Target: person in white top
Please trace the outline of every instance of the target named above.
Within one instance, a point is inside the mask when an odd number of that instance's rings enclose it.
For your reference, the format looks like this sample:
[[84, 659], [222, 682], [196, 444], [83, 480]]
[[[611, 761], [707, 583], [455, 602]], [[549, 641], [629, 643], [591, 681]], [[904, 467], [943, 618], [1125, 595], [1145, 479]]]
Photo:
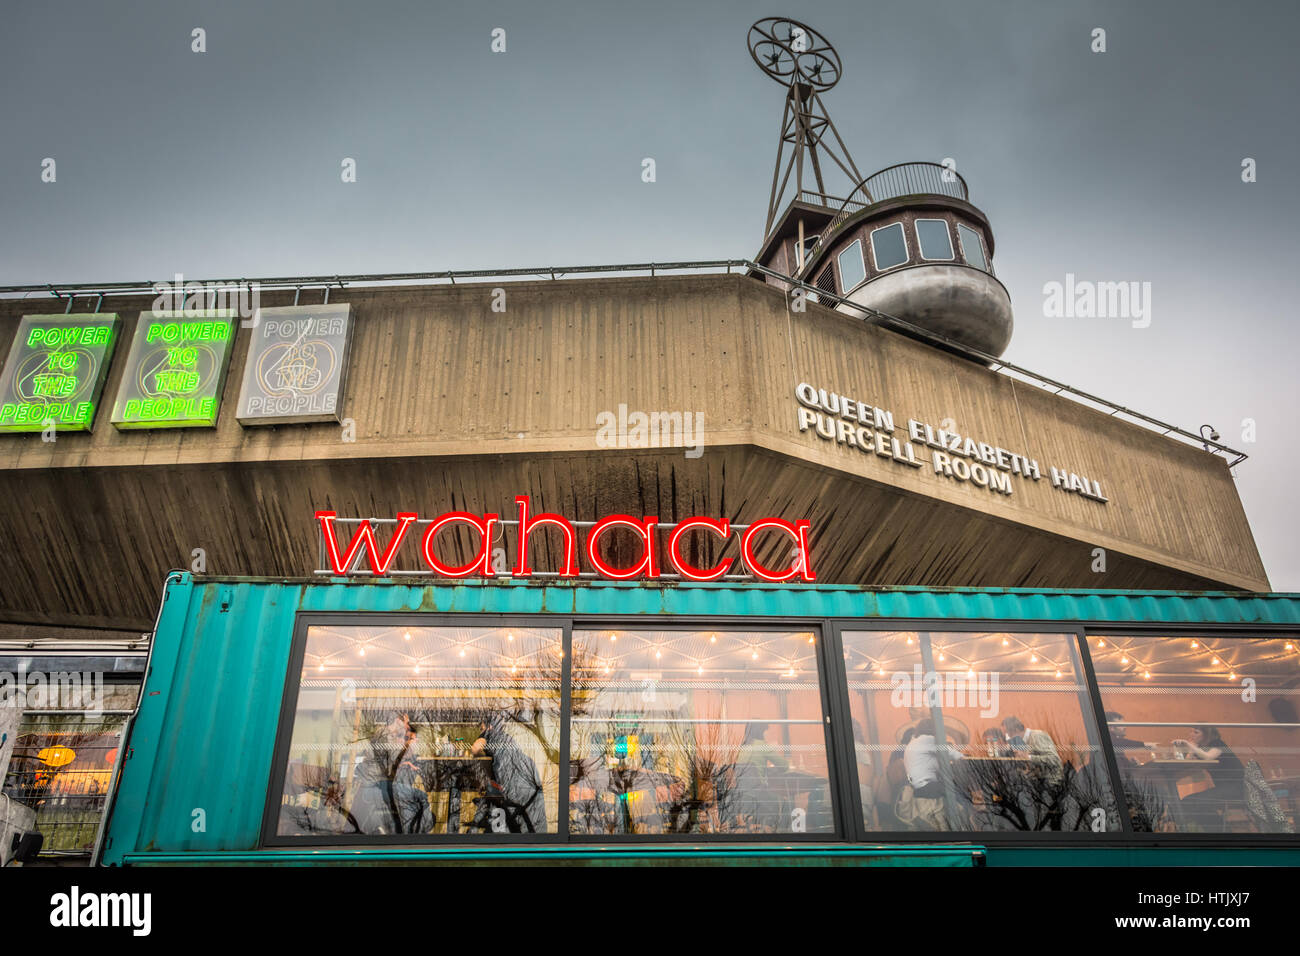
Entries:
[[[905, 748], [903, 758], [905, 771], [917, 797], [938, 798], [944, 796], [940, 774], [940, 749], [936, 743], [934, 720], [926, 717], [917, 723], [915, 735]], [[962, 759], [961, 753], [949, 744], [945, 748], [949, 759]]]

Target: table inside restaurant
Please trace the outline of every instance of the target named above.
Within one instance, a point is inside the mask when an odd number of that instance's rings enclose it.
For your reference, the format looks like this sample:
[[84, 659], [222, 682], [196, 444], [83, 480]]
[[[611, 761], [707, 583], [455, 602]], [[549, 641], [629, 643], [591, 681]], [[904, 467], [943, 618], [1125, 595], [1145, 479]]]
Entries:
[[421, 778], [430, 797], [445, 791], [448, 795], [448, 812], [445, 832], [450, 834], [459, 832], [463, 793], [481, 793], [487, 790], [491, 772], [491, 756], [463, 754], [457, 755], [416, 758], [414, 762], [420, 771]]

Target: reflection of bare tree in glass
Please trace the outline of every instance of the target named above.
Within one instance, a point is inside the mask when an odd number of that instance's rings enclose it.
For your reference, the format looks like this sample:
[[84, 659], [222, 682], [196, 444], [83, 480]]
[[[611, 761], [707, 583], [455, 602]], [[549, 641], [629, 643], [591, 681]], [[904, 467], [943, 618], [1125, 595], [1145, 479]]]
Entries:
[[[953, 761], [956, 797], [965, 805], [958, 810], [969, 813], [975, 829], [1009, 829], [1021, 831], [1084, 831], [1115, 828], [1116, 818], [1115, 804], [1097, 757], [1089, 760], [1088, 749], [1069, 741], [1055, 744], [1060, 763], [1029, 753], [1018, 754], [1024, 759], [982, 759], [977, 755], [967, 760]], [[1043, 730], [1056, 742], [1059, 738], [1049, 726]], [[1095, 813], [1099, 808], [1105, 817], [1099, 819]]]
[[[736, 828], [742, 816], [736, 806], [736, 744], [729, 729], [713, 715], [693, 709], [685, 714], [675, 711], [645, 714], [645, 704], [636, 696], [621, 708], [618, 693], [599, 693], [594, 658], [574, 660], [573, 735], [570, 817], [574, 831], [593, 833], [677, 832], [682, 833], [721, 832]], [[631, 753], [630, 736], [638, 739], [638, 753]]]
[[1132, 829], [1136, 832], [1168, 832], [1174, 830], [1173, 815], [1167, 799], [1158, 788], [1137, 778], [1131, 771], [1131, 765], [1126, 765], [1125, 758], [1120, 756], [1120, 770], [1125, 800], [1127, 805]]

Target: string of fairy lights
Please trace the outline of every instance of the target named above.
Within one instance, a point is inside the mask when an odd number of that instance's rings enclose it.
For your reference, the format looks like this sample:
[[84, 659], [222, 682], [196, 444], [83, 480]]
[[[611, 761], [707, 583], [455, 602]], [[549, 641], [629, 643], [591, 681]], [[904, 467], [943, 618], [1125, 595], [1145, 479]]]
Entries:
[[[1117, 670], [1107, 675], [1148, 680], [1173, 677], [1209, 677], [1234, 682], [1253, 676], [1264, 676], [1271, 665], [1289, 660], [1300, 668], [1300, 656], [1296, 641], [1276, 638], [1232, 639], [1215, 640], [1199, 637], [1089, 637], [1090, 652], [1099, 671], [1103, 660]], [[1252, 650], [1256, 655], [1251, 659], [1245, 659]], [[1196, 665], [1194, 670], [1184, 665]]]
[[[357, 664], [394, 667], [408, 670], [414, 676], [430, 676], [463, 659], [467, 666], [483, 667], [482, 655], [489, 655], [488, 668], [515, 674], [539, 666], [540, 655], [548, 653], [561, 660], [564, 652], [559, 629], [465, 628], [319, 628], [310, 633], [304, 670], [324, 674], [332, 670], [353, 670]], [[816, 639], [810, 632], [743, 632], [600, 630], [574, 632], [574, 642], [580, 656], [577, 665], [589, 675], [609, 675], [628, 667], [653, 665], [679, 673], [694, 671], [696, 676], [737, 669], [737, 655], [766, 670], [780, 670], [779, 676], [791, 678], [812, 666]], [[322, 638], [340, 641], [344, 646], [324, 649]], [[396, 663], [377, 664], [380, 657], [396, 658]], [[430, 640], [439, 644], [431, 650], [427, 647]], [[401, 643], [395, 639], [400, 629]]]
[[[1042, 643], [1031, 643], [1019, 634], [948, 633], [929, 637], [936, 667], [956, 672], [966, 669], [967, 676], [975, 677], [977, 670], [986, 672], [1019, 669], [1009, 665], [1016, 656], [1026, 660], [1030, 666], [1059, 678], [1073, 675], [1073, 667], [1068, 658], [1068, 648], [1064, 646], [1058, 649], [1044, 647]], [[879, 676], [912, 666], [920, 660], [919, 634], [912, 632], [855, 632], [844, 635], [846, 657], [852, 650], [866, 659], [857, 666]], [[894, 643], [900, 635], [903, 639], [899, 655], [888, 659], [882, 654], [871, 655], [861, 645], [862, 639], [878, 641], [884, 638], [886, 644]], [[975, 641], [977, 646], [991, 639], [995, 640], [993, 653], [978, 661], [973, 654], [960, 654], [958, 647], [962, 641]], [[1063, 635], [1036, 635], [1026, 635], [1033, 638], [1065, 639]], [[989, 666], [995, 662], [1000, 666]]]
[[[565, 653], [559, 628], [354, 628], [313, 628], [304, 669], [314, 665], [317, 674], [385, 658], [384, 666], [408, 669], [413, 676], [431, 676], [462, 660], [467, 667], [483, 668], [483, 654], [490, 656], [486, 668], [516, 675], [542, 666], [543, 654], [560, 661]], [[643, 630], [575, 630], [574, 643], [581, 657], [575, 663], [586, 676], [610, 676], [631, 666], [653, 666], [699, 677], [753, 665], [788, 678], [812, 667], [816, 637], [808, 632], [768, 631], [649, 631]], [[1113, 681], [1147, 681], [1172, 678], [1221, 678], [1232, 683], [1253, 675], [1262, 676], [1288, 660], [1300, 668], [1300, 643], [1282, 638], [1225, 638], [1152, 636], [1093, 636], [1086, 639], [1097, 675]], [[950, 632], [928, 636], [936, 668], [956, 672], [1034, 672], [1059, 678], [1074, 677], [1070, 634]], [[845, 657], [860, 656], [859, 668], [882, 676], [918, 662], [920, 632], [845, 632]], [[322, 638], [339, 640], [343, 646], [324, 648]]]
[[[1220, 677], [1233, 683], [1252, 675], [1263, 675], [1276, 663], [1292, 661], [1300, 668], [1300, 644], [1292, 640], [1272, 638], [1210, 640], [1204, 637], [1097, 637], [1089, 638], [1089, 649], [1097, 675], [1112, 680], [1148, 681], [1158, 679]], [[979, 671], [1022, 671], [1034, 669], [1058, 678], [1073, 675], [1068, 643], [1074, 635], [949, 633], [930, 637], [935, 666], [959, 673], [963, 667], [972, 678]], [[904, 632], [845, 634], [846, 657], [853, 650], [865, 659], [857, 666], [881, 676], [919, 661], [919, 634]], [[864, 637], [900, 647], [898, 655], [870, 654], [856, 640]], [[962, 642], [975, 641], [976, 652], [961, 653], [958, 649]], [[1044, 646], [1044, 637], [1061, 641], [1059, 650]], [[1245, 657], [1254, 650], [1255, 656], [1247, 661]]]

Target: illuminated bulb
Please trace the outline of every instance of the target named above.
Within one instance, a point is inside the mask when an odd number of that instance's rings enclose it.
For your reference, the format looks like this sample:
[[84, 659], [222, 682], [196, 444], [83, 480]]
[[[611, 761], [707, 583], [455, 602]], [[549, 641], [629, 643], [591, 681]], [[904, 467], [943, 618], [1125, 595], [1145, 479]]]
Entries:
[[758, 656], [758, 652], [756, 650], [752, 652], [751, 657], [753, 660], [757, 660]]
[[814, 644], [814, 637], [810, 636], [808, 640], [809, 645], [810, 644]]
[[1055, 676], [1058, 678], [1062, 676], [1062, 673], [1060, 669], [1056, 669]]
[[1293, 649], [1293, 643], [1289, 642], [1285, 645], [1285, 650], [1289, 651]]
[[910, 636], [906, 638], [906, 643], [909, 645], [913, 644], [913, 640]]
[[656, 659], [660, 659], [662, 655], [661, 656], [661, 651], [657, 650], [655, 655]]
[[322, 672], [325, 670], [325, 666], [323, 663], [318, 666], [318, 671]]
[[883, 675], [884, 672], [883, 667], [878, 665], [876, 669], [876, 673], [879, 675]]
[[1126, 655], [1122, 655], [1120, 663], [1122, 664], [1126, 664], [1128, 663], [1128, 659]]
[[1143, 676], [1147, 679], [1150, 679], [1151, 675], [1150, 675], [1149, 671], [1145, 671]]
[[1191, 645], [1192, 649], [1196, 649], [1199, 648], [1199, 644], [1196, 640], [1192, 640]]
[[610, 667], [607, 663], [604, 668], [604, 672], [607, 674], [610, 673]]
[[420, 672], [420, 668], [417, 664], [414, 669], [414, 673], [418, 675]]
[[1229, 678], [1231, 680], [1235, 680], [1237, 675], [1235, 673], [1230, 673]]
[[972, 678], [976, 676], [973, 667], [968, 668], [967, 676]]
[[1004, 637], [1002, 640], [1002, 645], [1005, 646], [1009, 646], [1009, 639]]
[[612, 633], [610, 635], [610, 640], [613, 642], [617, 640], [617, 638], [616, 634]]
[[359, 655], [361, 656], [365, 656], [365, 649], [363, 648], [359, 648]]
[[465, 650], [462, 648], [459, 652], [459, 656], [463, 658], [464, 656], [465, 658]]
[[1218, 658], [1214, 657], [1213, 659], [1212, 657], [1212, 665], [1218, 666], [1220, 662]]
[[1037, 663], [1038, 659], [1036, 654], [1031, 654], [1031, 663]]
[[408, 631], [404, 633], [404, 638], [407, 642], [411, 640], [411, 635], [409, 631]]
[[717, 639], [716, 634], [710, 636], [710, 643], [716, 643]]
[[944, 661], [946, 659], [944, 654], [940, 652], [939, 659], [940, 661]]
[[508, 636], [508, 641], [513, 642], [514, 638], [513, 633], [508, 633], [507, 638]]
[[516, 665], [512, 664], [510, 669], [511, 673], [515, 673], [517, 669]]
[[703, 669], [700, 665], [697, 669], [697, 675], [702, 675], [703, 673]]
[[1105, 643], [1104, 640], [1099, 639], [1098, 642], [1098, 647], [1101, 648], [1105, 647]]

